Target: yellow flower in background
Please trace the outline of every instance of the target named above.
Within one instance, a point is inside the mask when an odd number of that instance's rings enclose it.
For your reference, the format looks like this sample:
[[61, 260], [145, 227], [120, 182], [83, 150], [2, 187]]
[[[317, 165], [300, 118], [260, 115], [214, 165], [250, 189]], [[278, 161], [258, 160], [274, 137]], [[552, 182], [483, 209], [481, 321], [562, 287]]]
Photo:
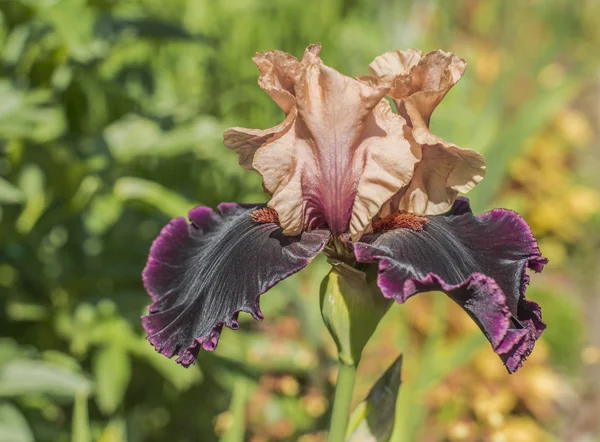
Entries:
[[562, 265], [568, 256], [567, 245], [572, 244], [580, 239], [583, 231], [583, 225], [592, 217], [600, 211], [600, 193], [597, 189], [584, 185], [574, 171], [575, 157], [582, 154], [592, 137], [591, 123], [581, 112], [571, 109], [563, 109], [554, 119], [551, 125], [530, 140], [526, 147], [524, 156], [513, 159], [510, 169], [511, 182], [506, 186], [503, 195], [503, 201], [516, 203], [526, 219], [530, 222], [534, 232], [540, 236], [540, 243], [550, 260], [558, 266]]

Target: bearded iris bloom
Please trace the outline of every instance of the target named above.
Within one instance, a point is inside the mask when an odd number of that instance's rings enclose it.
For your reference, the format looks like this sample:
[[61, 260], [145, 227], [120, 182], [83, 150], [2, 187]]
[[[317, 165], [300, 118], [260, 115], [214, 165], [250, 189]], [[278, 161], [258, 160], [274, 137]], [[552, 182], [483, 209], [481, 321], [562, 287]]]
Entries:
[[454, 145], [434, 135], [429, 129], [430, 115], [467, 68], [463, 59], [440, 50], [424, 54], [416, 50], [387, 52], [371, 62], [369, 76], [350, 78], [325, 65], [320, 58], [320, 45], [308, 46], [301, 60], [280, 51], [261, 52], [253, 59], [260, 71], [259, 84], [285, 113], [285, 120], [270, 129], [229, 128], [224, 135], [225, 145], [238, 153], [241, 167], [261, 173], [264, 187], [272, 197], [267, 204], [222, 203], [216, 211], [206, 207], [197, 207], [185, 218], [172, 219], [154, 242], [142, 278], [153, 301], [142, 321], [149, 340], [159, 352], [187, 367], [196, 360], [200, 348], [215, 350], [223, 326], [238, 329], [238, 313], [245, 312], [262, 320], [258, 297], [280, 281], [304, 268], [321, 251], [331, 259], [362, 270], [375, 269], [381, 296], [402, 303], [417, 293], [440, 289], [464, 309], [479, 326], [510, 372], [516, 371], [531, 352], [544, 327], [539, 306], [524, 297], [529, 278], [525, 270], [541, 271], [546, 262], [527, 223], [511, 210], [496, 209], [478, 216], [472, 213], [467, 199], [457, 195], [468, 192], [485, 176], [486, 164], [480, 153]]

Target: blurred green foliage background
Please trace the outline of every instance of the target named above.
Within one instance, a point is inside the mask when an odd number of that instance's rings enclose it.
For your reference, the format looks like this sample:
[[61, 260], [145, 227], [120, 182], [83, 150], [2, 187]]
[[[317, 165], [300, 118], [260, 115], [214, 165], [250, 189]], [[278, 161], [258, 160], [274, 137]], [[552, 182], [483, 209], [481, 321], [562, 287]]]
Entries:
[[510, 377], [469, 318], [439, 294], [425, 294], [391, 309], [365, 351], [355, 401], [359, 401], [400, 352], [404, 352], [404, 381], [397, 404], [394, 441], [474, 441], [517, 442], [598, 440], [600, 409], [600, 150], [600, 3], [596, 0], [461, 0], [452, 2], [435, 0], [1, 0], [0, 15], [0, 441], [140, 442], [145, 441], [324, 441], [336, 367], [333, 344], [322, 324], [318, 308], [318, 285], [328, 266], [319, 258], [305, 271], [283, 282], [261, 299], [266, 319], [260, 324], [241, 317], [241, 331], [225, 330], [217, 352], [201, 353], [198, 364], [186, 370], [156, 353], [144, 339], [139, 318], [149, 301], [139, 278], [152, 240], [170, 218], [184, 215], [196, 204], [215, 206], [222, 201], [265, 202], [259, 176], [238, 168], [236, 156], [222, 146], [222, 132], [227, 126], [270, 127], [281, 120], [280, 110], [256, 85], [257, 71], [250, 59], [255, 52], [276, 48], [300, 56], [305, 46], [320, 40], [325, 62], [350, 75], [361, 75], [375, 55], [398, 48], [445, 49], [466, 58], [470, 68], [433, 116], [433, 133], [484, 153], [488, 161], [488, 177], [469, 195], [478, 212], [497, 205], [516, 209], [529, 220], [551, 262], [543, 276], [536, 276], [529, 297], [542, 305], [548, 330], [523, 370]]

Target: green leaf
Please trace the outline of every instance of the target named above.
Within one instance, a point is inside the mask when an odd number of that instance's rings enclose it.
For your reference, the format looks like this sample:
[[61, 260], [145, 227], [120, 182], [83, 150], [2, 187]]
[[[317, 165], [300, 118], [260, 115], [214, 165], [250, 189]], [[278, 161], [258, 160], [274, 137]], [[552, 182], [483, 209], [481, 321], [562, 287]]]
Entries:
[[10, 397], [28, 394], [49, 394], [58, 397], [74, 397], [76, 393], [83, 392], [87, 394], [91, 389], [91, 383], [86, 377], [79, 373], [43, 361], [25, 360], [14, 360], [0, 366], [0, 397]]
[[32, 90], [25, 92], [17, 89], [9, 82], [5, 80], [0, 80], [0, 95], [2, 99], [0, 106], [0, 138], [23, 138], [39, 142], [46, 142], [54, 139], [64, 132], [66, 125], [64, 114], [59, 107], [51, 105], [52, 94], [50, 90]]
[[89, 421], [88, 406], [88, 393], [84, 391], [79, 391], [75, 397], [75, 403], [73, 408], [72, 423], [72, 433], [71, 442], [91, 442], [91, 433]]
[[104, 137], [112, 155], [120, 161], [124, 162], [129, 161], [139, 155], [149, 155], [154, 153], [154, 147], [163, 133], [158, 124], [151, 120], [132, 115], [128, 115], [122, 119], [117, 121], [104, 129]]
[[528, 298], [535, 300], [543, 307], [544, 321], [548, 324], [561, 324], [561, 327], [547, 327], [542, 337], [548, 344], [550, 348], [550, 354], [553, 359], [553, 363], [568, 373], [577, 374], [582, 362], [581, 351], [585, 344], [585, 329], [581, 319], [586, 315], [579, 302], [575, 302], [569, 297], [569, 293], [553, 288], [533, 286], [528, 289]]
[[137, 38], [153, 38], [161, 40], [192, 40], [215, 44], [215, 40], [207, 36], [196, 34], [192, 35], [184, 28], [168, 21], [151, 18], [132, 18], [122, 19], [114, 17], [104, 17], [101, 22], [103, 27], [104, 32], [112, 34], [125, 33], [135, 34]]
[[17, 344], [13, 339], [9, 338], [0, 338], [0, 367], [5, 364], [14, 360], [21, 354], [21, 350]]
[[98, 176], [92, 175], [87, 175], [81, 182], [77, 190], [70, 203], [70, 209], [74, 212], [83, 212], [86, 206], [91, 200], [92, 198], [100, 188], [102, 184], [102, 180]]
[[[103, 134], [105, 140], [113, 156], [121, 162], [128, 162], [140, 156], [155, 156], [166, 158], [194, 151], [215, 161], [227, 155], [227, 151], [220, 151], [213, 146], [222, 144], [223, 127], [216, 118], [206, 116], [198, 117], [186, 124], [168, 131], [163, 131], [155, 121], [135, 115], [128, 115], [106, 127]], [[228, 156], [228, 161], [234, 158]]]
[[116, 417], [110, 420], [96, 441], [100, 442], [127, 442], [127, 424], [126, 420], [121, 417]]
[[245, 433], [246, 423], [245, 414], [246, 404], [248, 400], [251, 386], [247, 381], [239, 378], [233, 391], [232, 403], [229, 412], [229, 426], [220, 439], [220, 442], [243, 442], [245, 439]]
[[34, 226], [43, 213], [46, 207], [45, 187], [45, 180], [44, 174], [40, 167], [34, 164], [27, 164], [22, 171], [19, 182], [21, 190], [26, 199], [25, 206], [16, 222], [16, 230], [22, 234], [28, 233]]
[[484, 335], [479, 331], [467, 334], [459, 339], [454, 344], [443, 344], [443, 348], [435, 352], [434, 361], [431, 365], [431, 370], [426, 370], [427, 376], [422, 376], [423, 388], [425, 390], [436, 387], [438, 383], [442, 381], [455, 370], [470, 362], [477, 351], [483, 347], [487, 342]]
[[440, 293], [434, 293], [432, 317], [437, 318], [432, 324], [422, 349], [418, 354], [418, 360], [416, 364], [419, 368], [415, 378], [403, 388], [399, 395], [397, 406], [395, 428], [391, 439], [396, 442], [402, 442], [408, 440], [415, 440], [419, 431], [423, 426], [427, 417], [428, 408], [424, 398], [425, 394], [441, 382], [455, 370], [471, 361], [476, 351], [481, 348], [486, 339], [480, 332], [467, 334], [455, 343], [449, 345], [446, 339], [447, 320], [449, 299]]
[[419, 354], [417, 364], [420, 368], [415, 378], [405, 385], [398, 397], [396, 414], [395, 427], [392, 437], [393, 442], [403, 442], [409, 440], [415, 440], [418, 431], [424, 424], [428, 410], [423, 398], [426, 386], [432, 383], [432, 379], [437, 380], [436, 374], [437, 370], [434, 365], [437, 361], [436, 354], [443, 344], [446, 329], [447, 307], [447, 299], [437, 292], [434, 299], [432, 316], [437, 319], [432, 323], [425, 341]]
[[17, 407], [7, 402], [2, 402], [0, 405], [0, 442], [33, 442], [34, 438], [30, 428], [26, 420]]
[[131, 366], [128, 354], [124, 348], [116, 344], [112, 344], [96, 352], [93, 368], [93, 371], [96, 383], [95, 395], [97, 404], [101, 412], [105, 414], [112, 414], [122, 402], [131, 378]]
[[108, 48], [108, 44], [99, 40], [94, 40], [94, 24], [95, 20], [94, 9], [88, 7], [87, 2], [83, 0], [63, 0], [59, 1], [45, 2], [35, 1], [31, 3], [37, 10], [39, 17], [50, 23], [56, 33], [68, 50], [70, 56], [81, 62], [85, 62], [93, 59], [103, 54]]
[[395, 416], [396, 402], [401, 382], [402, 354], [401, 354], [379, 379], [372, 388], [366, 398], [360, 403], [352, 414], [349, 421], [347, 442], [385, 442], [389, 441], [393, 431]]
[[12, 301], [6, 303], [6, 314], [12, 321], [40, 321], [47, 317], [48, 312], [46, 306], [35, 303]]
[[185, 215], [191, 209], [196, 205], [183, 197], [157, 183], [145, 179], [130, 177], [121, 177], [115, 183], [114, 188], [114, 192], [116, 196], [124, 201], [136, 200], [144, 202], [160, 210], [170, 217], [177, 217]]
[[24, 52], [34, 27], [31, 23], [15, 26], [6, 39], [3, 46], [2, 53], [2, 58], [5, 63], [10, 64], [16, 64]]
[[[269, 336], [261, 333], [246, 332], [244, 333], [231, 333], [219, 346], [215, 355], [239, 364], [249, 371], [283, 371], [301, 374], [310, 372], [316, 368], [318, 363], [318, 357], [314, 348], [304, 341], [280, 337]], [[274, 347], [278, 350], [273, 351]]]
[[102, 235], [116, 223], [118, 222], [123, 210], [122, 202], [113, 193], [97, 195], [92, 199], [87, 211], [84, 212], [83, 219], [86, 230], [93, 235]]
[[157, 352], [147, 340], [138, 338], [130, 343], [129, 347], [130, 351], [136, 356], [141, 358], [156, 370], [160, 375], [174, 386], [178, 391], [184, 391], [188, 389], [192, 386], [202, 381], [202, 374], [199, 365], [190, 366], [189, 368], [185, 368]]
[[0, 178], [0, 204], [4, 204], [19, 203], [23, 201], [23, 194], [20, 189], [19, 189], [8, 181], [1, 177]]

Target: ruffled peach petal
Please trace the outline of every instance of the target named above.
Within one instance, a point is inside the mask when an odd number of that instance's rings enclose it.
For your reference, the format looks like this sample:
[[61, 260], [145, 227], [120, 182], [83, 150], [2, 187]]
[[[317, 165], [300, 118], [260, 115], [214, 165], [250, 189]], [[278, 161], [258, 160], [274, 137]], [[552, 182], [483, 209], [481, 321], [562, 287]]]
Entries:
[[227, 129], [224, 133], [224, 145], [237, 153], [239, 157], [239, 164], [244, 168], [248, 170], [253, 170], [252, 162], [257, 149], [271, 139], [280, 136], [292, 126], [296, 118], [297, 113], [294, 106], [284, 121], [278, 125], [265, 130], [236, 127]]
[[325, 223], [322, 218], [305, 216], [312, 212], [307, 209], [310, 201], [317, 193], [317, 189], [303, 184], [314, 182], [318, 178], [313, 175], [317, 168], [311, 147], [307, 140], [301, 124], [296, 120], [295, 124], [281, 137], [261, 147], [254, 156], [254, 168], [262, 175], [264, 187], [273, 196], [267, 205], [277, 211], [280, 224], [284, 230], [285, 235], [297, 235], [304, 229], [306, 224], [311, 223], [316, 227]]
[[253, 59], [260, 72], [258, 84], [280, 107], [287, 115], [286, 119], [278, 125], [265, 130], [236, 127], [227, 129], [224, 133], [224, 142], [225, 146], [235, 151], [239, 156], [239, 164], [246, 169], [253, 170], [252, 163], [256, 150], [270, 138], [275, 137], [288, 130], [295, 120], [296, 116], [296, 100], [294, 94], [294, 80], [301, 68], [300, 62], [294, 56], [280, 51], [273, 50], [265, 52], [259, 52]]
[[277, 103], [287, 115], [295, 105], [294, 88], [294, 80], [300, 71], [301, 67], [300, 63], [296, 58], [291, 55], [280, 51], [272, 50], [258, 53], [253, 59], [261, 74], [258, 80], [259, 86], [270, 95], [273, 100]]
[[376, 107], [368, 121], [364, 140], [360, 147], [364, 154], [360, 154], [364, 159], [363, 169], [357, 189], [350, 224], [350, 232], [353, 239], [358, 240], [362, 235], [370, 230], [372, 218], [380, 211], [382, 205], [394, 195], [400, 189], [408, 185], [413, 174], [414, 167], [421, 157], [421, 148], [415, 143], [409, 142], [410, 136], [410, 129], [403, 118], [393, 113], [389, 103], [383, 99]]
[[405, 102], [409, 116], [413, 117], [411, 106], [420, 116], [428, 127], [431, 115], [437, 106], [448, 92], [461, 78], [466, 68], [466, 62], [461, 58], [446, 52], [436, 50], [425, 55], [411, 70], [410, 83], [395, 82], [392, 98], [408, 95]]
[[405, 138], [405, 132], [409, 131], [403, 118], [393, 113], [384, 97], [391, 86], [393, 78], [389, 76], [368, 84], [346, 76], [323, 64], [319, 57], [320, 45], [311, 45], [306, 50], [301, 62], [301, 72], [295, 77], [294, 89], [298, 114], [293, 125], [284, 133], [269, 140], [255, 151], [253, 166], [263, 177], [265, 189], [273, 195], [268, 205], [276, 210], [285, 234], [294, 235], [303, 230], [326, 226], [336, 235], [347, 232], [352, 219], [352, 232], [359, 236], [370, 224], [371, 219], [379, 210], [380, 206], [402, 187], [408, 184], [414, 165], [419, 159], [418, 153]]
[[399, 112], [403, 114], [405, 104], [411, 118], [410, 110], [416, 111], [427, 126], [432, 113], [447, 93], [458, 81], [462, 76], [466, 68], [466, 63], [463, 59], [452, 54], [439, 50], [432, 51], [423, 56], [421, 51], [413, 50], [395, 51], [386, 53], [376, 58], [369, 66], [372, 73], [379, 77], [392, 74], [395, 78], [394, 84], [388, 95], [394, 100]]
[[399, 75], [408, 74], [413, 67], [422, 59], [423, 53], [422, 51], [415, 49], [410, 49], [406, 50], [398, 50], [385, 53], [375, 58], [369, 66], [369, 70], [376, 76], [379, 77], [390, 74]]
[[[405, 190], [397, 208], [422, 215], [435, 215], [447, 212], [452, 206], [458, 193], [467, 193], [473, 188], [486, 176], [486, 163], [484, 157], [479, 153], [473, 150], [459, 147], [442, 139], [431, 133], [426, 120], [416, 106], [412, 98], [421, 93], [416, 93], [405, 102], [412, 129], [414, 139], [422, 148], [422, 159], [416, 166], [414, 175], [409, 188]], [[420, 96], [420, 103], [425, 103], [426, 93]]]
[[389, 52], [375, 59], [370, 66], [371, 72], [378, 77], [391, 74], [395, 76], [394, 84], [388, 95], [394, 100], [399, 113], [405, 118], [412, 129], [412, 137], [422, 148], [422, 159], [416, 166], [410, 185], [402, 190], [384, 204], [379, 215], [384, 216], [399, 210], [407, 211], [422, 215], [433, 215], [447, 212], [451, 207], [458, 193], [466, 193], [484, 178], [486, 168], [484, 158], [477, 152], [456, 146], [432, 134], [428, 127], [432, 113], [450, 89], [462, 76], [466, 67], [465, 61], [455, 55], [438, 50], [429, 53], [423, 56], [419, 50]]
[[450, 145], [435, 144], [423, 146], [422, 151], [422, 159], [415, 168], [414, 174], [408, 188], [404, 189], [395, 209], [421, 215], [438, 215], [449, 211], [459, 193], [466, 193], [482, 180], [485, 174], [485, 162], [481, 154], [472, 150]]
[[315, 196], [314, 202], [317, 210], [324, 215], [328, 226], [335, 235], [347, 231], [359, 182], [364, 169], [366, 148], [361, 146], [366, 136], [367, 123], [375, 107], [387, 93], [391, 85], [391, 78], [383, 78], [375, 85], [369, 86], [349, 77], [343, 75], [322, 63], [319, 57], [319, 47], [308, 47], [302, 61], [305, 66], [295, 86], [299, 116], [308, 131], [318, 170], [317, 177], [319, 190]]

